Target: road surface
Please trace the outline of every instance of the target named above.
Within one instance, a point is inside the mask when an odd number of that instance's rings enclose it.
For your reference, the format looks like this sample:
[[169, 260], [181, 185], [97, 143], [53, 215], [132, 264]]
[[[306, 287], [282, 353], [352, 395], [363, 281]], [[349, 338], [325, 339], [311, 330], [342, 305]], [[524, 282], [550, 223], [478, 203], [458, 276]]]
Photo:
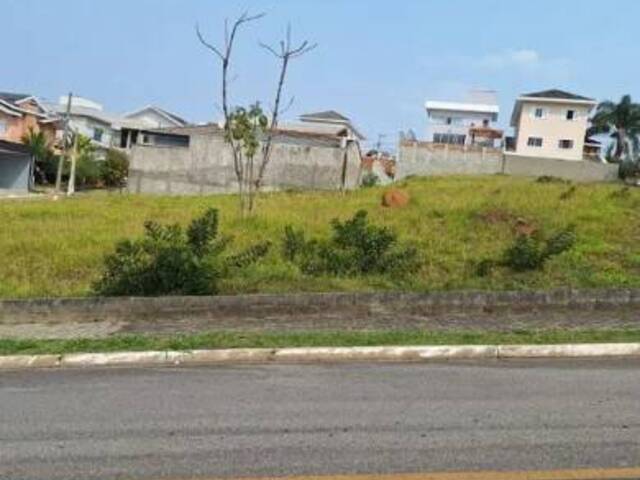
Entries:
[[565, 361], [488, 361], [477, 363], [314, 365], [280, 365], [186, 368], [69, 370], [0, 373], [0, 479], [21, 479], [189, 478], [194, 477], [425, 472], [468, 470], [534, 470], [640, 466], [640, 360], [569, 360]]

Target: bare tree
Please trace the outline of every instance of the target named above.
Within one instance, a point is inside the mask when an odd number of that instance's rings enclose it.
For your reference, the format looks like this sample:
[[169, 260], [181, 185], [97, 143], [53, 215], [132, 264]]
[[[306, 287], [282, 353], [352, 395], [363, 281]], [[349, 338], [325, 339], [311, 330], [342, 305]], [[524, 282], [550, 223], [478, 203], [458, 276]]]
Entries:
[[[277, 132], [279, 116], [284, 111], [290, 107], [293, 102], [293, 97], [286, 108], [281, 110], [280, 106], [287, 72], [290, 61], [303, 55], [309, 52], [317, 47], [317, 43], [311, 44], [306, 39], [296, 47], [292, 46], [291, 33], [291, 25], [288, 23], [285, 39], [280, 41], [277, 48], [260, 42], [260, 46], [268, 51], [280, 60], [280, 73], [276, 90], [271, 119], [265, 140], [262, 149], [262, 156], [256, 179], [254, 192], [258, 192], [263, 183], [265, 172], [270, 160], [273, 140], [274, 136]], [[253, 211], [254, 201], [253, 195], [249, 199], [249, 211]]]
[[259, 19], [265, 16], [265, 13], [250, 15], [249, 12], [244, 12], [241, 16], [236, 19], [230, 29], [228, 19], [225, 19], [224, 38], [224, 48], [218, 48], [205, 39], [198, 25], [196, 25], [196, 33], [200, 43], [213, 53], [221, 61], [222, 71], [222, 83], [221, 87], [222, 103], [222, 109], [224, 117], [224, 122], [225, 138], [231, 147], [234, 161], [234, 170], [238, 181], [240, 197], [241, 212], [244, 213], [245, 208], [244, 195], [244, 168], [242, 156], [242, 147], [238, 142], [234, 142], [231, 130], [232, 118], [233, 113], [229, 106], [228, 93], [229, 68], [231, 64], [233, 50], [237, 34], [240, 27], [245, 24]]
[[[288, 67], [291, 60], [301, 56], [316, 48], [317, 44], [311, 44], [306, 40], [296, 47], [292, 46], [291, 33], [291, 25], [287, 26], [285, 39], [279, 42], [279, 46], [275, 48], [263, 43], [259, 44], [280, 60], [280, 72], [270, 121], [267, 128], [263, 129], [261, 154], [257, 177], [254, 173], [253, 153], [247, 135], [255, 135], [259, 129], [256, 124], [252, 129], [237, 123], [243, 114], [242, 109], [233, 109], [229, 107], [228, 92], [228, 78], [234, 44], [238, 30], [243, 24], [265, 17], [264, 13], [252, 15], [245, 11], [229, 29], [229, 22], [225, 19], [224, 48], [220, 49], [206, 40], [196, 24], [196, 31], [199, 41], [221, 61], [222, 69], [222, 110], [224, 117], [225, 139], [232, 149], [235, 173], [238, 180], [241, 212], [252, 212], [255, 204], [254, 197], [259, 191], [263, 183], [265, 172], [271, 157], [273, 138], [277, 132], [279, 117], [286, 109], [281, 109], [282, 96]], [[247, 156], [247, 164], [243, 162], [243, 156]], [[246, 135], [238, 132], [251, 132]], [[257, 113], [253, 118], [258, 118]], [[291, 105], [293, 98], [287, 107]]]

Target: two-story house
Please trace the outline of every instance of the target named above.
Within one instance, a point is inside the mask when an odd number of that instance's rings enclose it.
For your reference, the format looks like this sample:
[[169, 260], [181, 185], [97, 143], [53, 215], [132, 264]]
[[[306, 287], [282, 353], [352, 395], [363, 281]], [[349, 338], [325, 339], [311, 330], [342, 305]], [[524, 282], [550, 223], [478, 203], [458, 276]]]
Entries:
[[511, 125], [514, 129], [514, 137], [508, 148], [518, 155], [536, 157], [579, 161], [585, 159], [585, 139], [590, 113], [597, 103], [594, 99], [555, 89], [522, 95], [517, 99], [511, 119]]
[[427, 116], [427, 140], [437, 144], [474, 145], [493, 147], [496, 141], [502, 138], [503, 132], [495, 127], [499, 114], [499, 108], [495, 92], [486, 90], [474, 90], [468, 93], [467, 101], [463, 102], [439, 101], [427, 101], [425, 105]]
[[0, 140], [3, 140], [16, 143], [21, 143], [24, 136], [31, 130], [35, 132], [43, 131], [52, 144], [55, 139], [55, 132], [58, 119], [54, 116], [50, 116], [37, 98], [29, 94], [25, 94], [6, 92], [0, 92]]

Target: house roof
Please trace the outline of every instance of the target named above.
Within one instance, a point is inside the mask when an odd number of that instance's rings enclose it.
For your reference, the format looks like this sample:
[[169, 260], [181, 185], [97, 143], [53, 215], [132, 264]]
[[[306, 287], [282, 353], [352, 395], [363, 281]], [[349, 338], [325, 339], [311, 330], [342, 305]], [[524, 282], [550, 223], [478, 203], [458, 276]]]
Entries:
[[23, 99], [31, 97], [31, 95], [30, 94], [26, 94], [10, 92], [0, 92], [0, 100], [2, 100], [13, 103]]
[[156, 106], [152, 105], [148, 105], [144, 107], [135, 111], [129, 113], [125, 115], [126, 118], [130, 118], [139, 114], [145, 111], [150, 110], [154, 111], [160, 115], [164, 117], [177, 126], [185, 126], [189, 124], [186, 120], [179, 116], [166, 110]]
[[299, 117], [302, 119], [314, 119], [334, 121], [343, 122], [350, 122], [349, 118], [333, 110], [323, 111], [319, 112], [304, 114]]
[[593, 99], [561, 90], [559, 89], [549, 89], [543, 91], [530, 93], [522, 95], [520, 97], [539, 98], [551, 99], [566, 100], [575, 100], [590, 101], [594, 101]]
[[11, 103], [0, 99], [0, 111], [6, 114], [17, 117], [22, 117], [22, 113]]
[[518, 120], [522, 110], [522, 106], [523, 102], [530, 102], [538, 100], [549, 103], [566, 104], [564, 103], [588, 106], [592, 109], [597, 103], [594, 99], [575, 94], [558, 89], [551, 89], [542, 91], [524, 94], [517, 98], [514, 107], [510, 124], [513, 127], [517, 126]]

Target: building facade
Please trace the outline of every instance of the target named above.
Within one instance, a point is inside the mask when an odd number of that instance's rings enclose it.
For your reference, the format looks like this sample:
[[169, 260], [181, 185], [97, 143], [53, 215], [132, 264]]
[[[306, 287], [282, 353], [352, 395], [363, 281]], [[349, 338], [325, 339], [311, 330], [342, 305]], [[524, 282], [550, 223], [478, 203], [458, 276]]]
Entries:
[[[585, 158], [585, 140], [590, 114], [597, 102], [592, 99], [560, 90], [548, 90], [521, 95], [516, 101], [510, 124], [514, 129], [514, 138], [508, 149], [519, 155], [525, 156], [580, 161]], [[589, 153], [593, 156], [593, 144], [588, 144]]]
[[468, 96], [468, 101], [462, 102], [438, 101], [427, 101], [425, 105], [427, 116], [427, 130], [426, 135], [427, 141], [439, 144], [468, 145], [476, 145], [492, 147], [502, 138], [503, 132], [495, 127], [499, 114], [499, 109], [495, 93], [491, 91], [471, 91]]

